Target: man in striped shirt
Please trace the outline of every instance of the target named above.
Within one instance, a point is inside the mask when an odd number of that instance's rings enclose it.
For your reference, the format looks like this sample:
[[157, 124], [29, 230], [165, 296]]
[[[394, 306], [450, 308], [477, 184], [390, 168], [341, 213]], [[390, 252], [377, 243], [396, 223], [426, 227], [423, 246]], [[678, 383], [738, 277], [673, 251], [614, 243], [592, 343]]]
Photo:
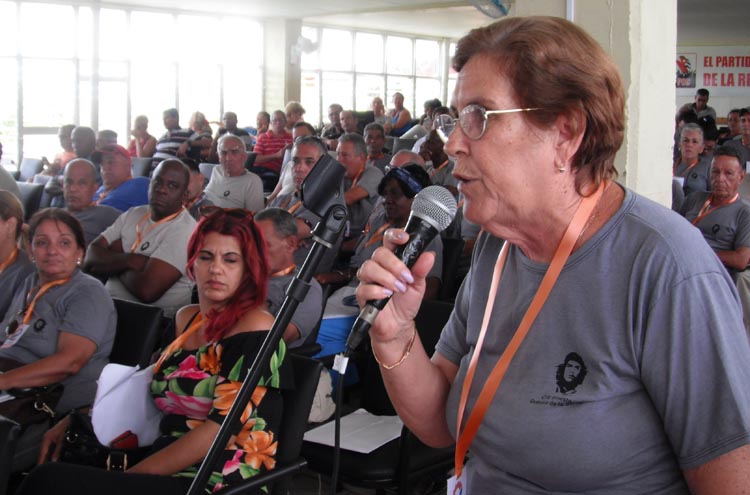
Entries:
[[281, 169], [283, 156], [287, 148], [291, 148], [293, 141], [292, 134], [285, 130], [286, 118], [285, 113], [279, 109], [273, 112], [270, 129], [265, 133], [259, 136], [253, 151], [257, 154], [254, 164], [256, 169], [266, 169], [253, 172], [265, 174], [269, 171], [275, 174], [277, 181]]

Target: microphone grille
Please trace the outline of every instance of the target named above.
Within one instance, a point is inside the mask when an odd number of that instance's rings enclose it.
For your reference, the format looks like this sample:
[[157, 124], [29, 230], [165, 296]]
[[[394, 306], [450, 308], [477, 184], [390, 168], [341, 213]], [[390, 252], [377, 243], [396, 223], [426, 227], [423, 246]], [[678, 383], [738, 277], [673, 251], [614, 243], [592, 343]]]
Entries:
[[432, 224], [439, 231], [443, 231], [452, 223], [457, 211], [457, 204], [451, 192], [444, 187], [437, 185], [433, 185], [425, 188], [416, 195], [412, 204], [412, 214], [420, 217]]

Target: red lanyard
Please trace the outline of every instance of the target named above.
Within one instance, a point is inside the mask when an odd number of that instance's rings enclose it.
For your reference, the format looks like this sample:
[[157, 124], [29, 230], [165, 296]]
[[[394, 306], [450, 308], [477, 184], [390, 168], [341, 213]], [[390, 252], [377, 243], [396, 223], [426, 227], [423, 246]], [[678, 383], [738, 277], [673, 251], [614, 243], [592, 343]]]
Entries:
[[517, 330], [487, 379], [462, 432], [461, 426], [469, 393], [493, 308], [504, 264], [507, 257], [507, 241], [503, 246], [496, 262], [479, 337], [463, 383], [458, 409], [456, 433], [458, 437], [455, 453], [455, 475], [460, 478], [463, 467], [465, 455], [486, 413], [510, 363], [544, 304], [582, 231], [604, 191], [607, 181], [603, 181], [594, 194], [582, 200], [557, 249], [546, 273]]
[[2, 274], [6, 268], [12, 264], [17, 258], [19, 251], [18, 247], [15, 247], [11, 254], [1, 263], [0, 264], [0, 274]]
[[699, 212], [697, 217], [692, 221], [692, 225], [697, 225], [704, 217], [713, 212], [725, 206], [727, 206], [735, 202], [738, 198], [740, 194], [737, 194], [727, 203], [710, 210], [713, 199], [713, 194], [711, 194], [704, 204]]
[[198, 313], [189, 327], [166, 348], [162, 353], [154, 368], [154, 374], [158, 371], [165, 360], [170, 356], [178, 349], [182, 348], [185, 341], [194, 333], [202, 327], [206, 321], [205, 317], [202, 313]]
[[151, 214], [149, 210], [138, 222], [136, 226], [136, 239], [131, 247], [130, 251], [132, 254], [141, 243], [143, 236], [149, 233], [160, 224], [166, 223], [174, 219], [183, 212], [181, 207], [177, 212], [161, 219], [161, 220], [155, 222], [144, 231], [142, 230], [143, 224], [147, 221]]
[[271, 277], [279, 277], [287, 275], [291, 273], [296, 269], [296, 266], [293, 262], [292, 264], [283, 269], [278, 271], [271, 274]]
[[27, 306], [25, 311], [23, 320], [23, 324], [27, 324], [31, 321], [34, 309], [37, 302], [47, 291], [56, 286], [61, 285], [67, 283], [70, 279], [70, 277], [66, 277], [68, 278], [52, 281], [47, 283], [41, 286], [39, 290], [30, 302], [28, 302], [29, 297], [31, 294], [31, 289], [27, 295]]

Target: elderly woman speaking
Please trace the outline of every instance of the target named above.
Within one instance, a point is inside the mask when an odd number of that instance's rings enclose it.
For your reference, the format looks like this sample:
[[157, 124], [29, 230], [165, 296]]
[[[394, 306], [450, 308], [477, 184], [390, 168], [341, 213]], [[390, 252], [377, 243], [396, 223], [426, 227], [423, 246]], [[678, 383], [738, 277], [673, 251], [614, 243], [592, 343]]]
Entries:
[[[457, 121], [443, 122], [443, 132], [451, 131], [446, 150], [457, 159], [453, 173], [465, 198], [464, 216], [483, 228], [473, 254], [472, 267], [457, 298], [455, 309], [430, 360], [415, 336], [414, 320], [434, 255], [425, 252], [410, 271], [389, 250], [407, 239], [403, 231], [389, 230], [384, 244], [360, 270], [359, 302], [394, 294], [369, 333], [388, 391], [401, 418], [426, 443], [437, 446], [456, 444], [456, 477], [449, 483], [449, 493], [530, 493], [736, 493], [750, 485], [750, 391], [750, 351], [733, 282], [696, 229], [670, 211], [615, 183], [614, 157], [623, 140], [625, 111], [622, 83], [614, 64], [590, 36], [563, 18], [510, 18], [473, 31], [458, 43], [453, 66], [459, 72], [453, 101], [460, 112]], [[464, 470], [466, 451], [472, 455]]]

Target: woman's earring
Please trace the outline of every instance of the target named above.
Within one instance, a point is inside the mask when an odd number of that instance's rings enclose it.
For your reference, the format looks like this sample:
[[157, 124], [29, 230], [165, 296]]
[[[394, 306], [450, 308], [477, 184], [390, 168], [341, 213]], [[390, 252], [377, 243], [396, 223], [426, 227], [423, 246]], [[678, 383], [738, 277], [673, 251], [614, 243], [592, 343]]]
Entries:
[[82, 259], [80, 258], [78, 258], [76, 262], [77, 265], [80, 266], [82, 262]]
[[566, 171], [566, 167], [558, 163], [556, 163], [556, 167], [558, 172], [560, 173], [564, 173]]

